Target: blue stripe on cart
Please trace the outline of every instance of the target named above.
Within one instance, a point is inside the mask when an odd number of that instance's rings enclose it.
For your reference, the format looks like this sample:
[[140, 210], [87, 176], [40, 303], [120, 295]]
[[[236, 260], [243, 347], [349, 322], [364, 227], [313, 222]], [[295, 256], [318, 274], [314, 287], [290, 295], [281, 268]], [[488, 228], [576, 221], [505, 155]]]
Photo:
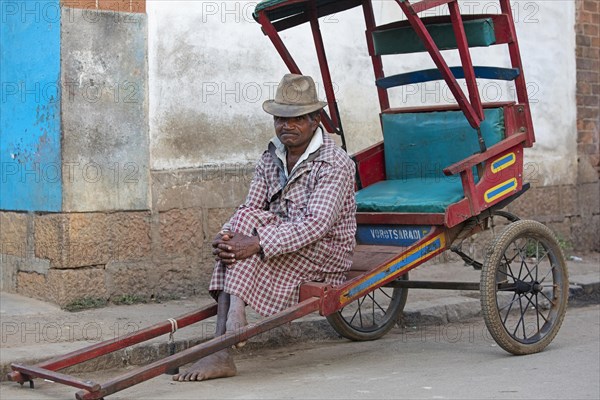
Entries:
[[512, 178], [505, 182], [504, 182], [485, 192], [485, 201], [489, 203], [501, 197], [514, 190], [516, 190], [517, 186], [517, 182], [515, 178]]
[[515, 163], [516, 158], [514, 153], [510, 153], [493, 162], [491, 168], [492, 172], [495, 173]]
[[400, 259], [395, 263], [387, 266], [385, 270], [372, 276], [358, 285], [350, 289], [344, 296], [347, 297], [352, 297], [366, 290], [379, 282], [383, 281], [389, 276], [401, 270], [410, 266], [416, 262], [426, 257], [440, 249], [443, 245], [442, 240], [443, 234], [439, 235], [426, 245], [419, 248], [414, 252]]

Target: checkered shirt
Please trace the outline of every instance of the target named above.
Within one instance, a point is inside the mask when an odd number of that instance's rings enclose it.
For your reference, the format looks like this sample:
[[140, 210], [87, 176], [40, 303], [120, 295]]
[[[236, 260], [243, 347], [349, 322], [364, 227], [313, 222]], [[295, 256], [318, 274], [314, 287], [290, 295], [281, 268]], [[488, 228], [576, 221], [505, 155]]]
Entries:
[[215, 295], [222, 290], [239, 297], [262, 315], [269, 316], [298, 302], [299, 285], [308, 281], [321, 281], [336, 285], [344, 281], [346, 272], [350, 269], [355, 242], [356, 221], [355, 216], [354, 184], [355, 168], [353, 161], [324, 133], [316, 133], [323, 134], [323, 145], [296, 168], [286, 182], [282, 163], [275, 154], [275, 147], [272, 143], [258, 162], [246, 201], [239, 207], [230, 220], [223, 228], [248, 235], [258, 235], [264, 253], [236, 262], [230, 270], [220, 263], [216, 264], [209, 290]]

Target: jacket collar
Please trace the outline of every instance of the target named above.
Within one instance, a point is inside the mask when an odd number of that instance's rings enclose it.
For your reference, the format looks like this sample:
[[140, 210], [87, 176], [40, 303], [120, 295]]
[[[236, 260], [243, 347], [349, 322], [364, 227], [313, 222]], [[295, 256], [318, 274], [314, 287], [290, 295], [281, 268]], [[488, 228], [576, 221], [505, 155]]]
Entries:
[[308, 157], [302, 162], [298, 164], [289, 177], [286, 176], [284, 170], [284, 165], [285, 157], [283, 160], [276, 155], [277, 147], [273, 140], [270, 141], [268, 148], [273, 163], [277, 166], [280, 171], [279, 178], [280, 189], [284, 187], [306, 172], [312, 170], [313, 161], [333, 164], [335, 159], [335, 150], [337, 146], [333, 140], [321, 128], [322, 145], [315, 151], [308, 155]]
[[287, 164], [286, 159], [287, 151], [285, 147], [276, 135], [271, 141], [272, 144], [275, 145], [275, 156], [281, 161], [285, 175], [288, 177], [292, 175], [294, 171], [298, 169], [304, 161], [308, 159], [311, 155], [319, 150], [323, 144], [323, 137], [322, 133], [316, 132], [314, 133], [305, 151], [300, 157], [292, 170], [293, 171], [287, 171]]

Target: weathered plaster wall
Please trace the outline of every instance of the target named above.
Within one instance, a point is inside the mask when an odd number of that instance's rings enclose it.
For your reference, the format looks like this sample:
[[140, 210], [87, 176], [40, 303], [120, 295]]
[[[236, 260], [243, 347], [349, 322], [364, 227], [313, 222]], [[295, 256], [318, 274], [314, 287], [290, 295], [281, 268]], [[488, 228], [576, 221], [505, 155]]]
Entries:
[[0, 86], [0, 188], [0, 209], [32, 211], [59, 211], [62, 205], [61, 162], [60, 83], [60, 14], [58, 0], [45, 0], [34, 3], [22, 0], [1, 3], [0, 46]]
[[[272, 131], [269, 118], [262, 112], [261, 103], [272, 96], [277, 82], [287, 70], [267, 38], [263, 34], [250, 15], [256, 2], [154, 1], [148, 4], [149, 24], [150, 94], [150, 127], [152, 168], [157, 170], [200, 167], [212, 163], [252, 162], [257, 159]], [[576, 179], [575, 39], [574, 25], [575, 7], [573, 1], [547, 2], [515, 1], [513, 5], [526, 76], [530, 89], [532, 108], [538, 143], [527, 155], [531, 180], [540, 185], [573, 184]], [[362, 12], [357, 9], [328, 17], [321, 22], [350, 151], [356, 151], [381, 139], [372, 70], [366, 50]], [[283, 37], [304, 73], [312, 74], [320, 81], [311, 37], [306, 27], [297, 27], [283, 33]], [[394, 105], [446, 102], [450, 100], [445, 84], [436, 82], [391, 90]], [[425, 68], [432, 64], [427, 54], [384, 57], [384, 66], [387, 74]], [[474, 61], [480, 65], [508, 66], [506, 45], [473, 50]], [[511, 84], [485, 82], [481, 88], [482, 98], [488, 102], [515, 98]], [[374, 5], [377, 21], [388, 22], [400, 17], [399, 7], [392, 1], [375, 1]], [[499, 12], [497, 1], [462, 2], [462, 7], [472, 13]], [[431, 11], [430, 16], [444, 13], [443, 7]], [[450, 64], [456, 65], [458, 58], [450, 56]]]
[[111, 11], [74, 9], [63, 7], [62, 12], [61, 78], [63, 83], [62, 121], [63, 125], [63, 153], [64, 211], [79, 211], [142, 210], [149, 208], [149, 156], [147, 110], [147, 64], [146, 47], [147, 23], [145, 13], [119, 13]]

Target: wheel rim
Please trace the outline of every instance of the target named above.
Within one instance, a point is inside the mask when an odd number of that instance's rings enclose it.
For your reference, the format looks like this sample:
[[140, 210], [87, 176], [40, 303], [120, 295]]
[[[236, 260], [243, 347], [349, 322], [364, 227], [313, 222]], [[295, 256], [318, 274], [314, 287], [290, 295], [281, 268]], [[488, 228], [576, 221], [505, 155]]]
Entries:
[[395, 304], [400, 300], [400, 289], [385, 288], [379, 288], [363, 297], [356, 300], [340, 310], [339, 313], [346, 323], [355, 330], [362, 333], [368, 333], [376, 331], [386, 326], [395, 315], [395, 313], [387, 312], [395, 308]]
[[560, 302], [561, 292], [564, 280], [557, 256], [551, 250], [550, 244], [543, 238], [528, 236], [521, 236], [512, 241], [504, 251], [501, 264], [498, 268], [496, 274], [497, 289], [496, 294], [496, 302], [498, 314], [507, 333], [515, 340], [524, 344], [532, 344], [538, 342], [548, 335], [560, 317]]

